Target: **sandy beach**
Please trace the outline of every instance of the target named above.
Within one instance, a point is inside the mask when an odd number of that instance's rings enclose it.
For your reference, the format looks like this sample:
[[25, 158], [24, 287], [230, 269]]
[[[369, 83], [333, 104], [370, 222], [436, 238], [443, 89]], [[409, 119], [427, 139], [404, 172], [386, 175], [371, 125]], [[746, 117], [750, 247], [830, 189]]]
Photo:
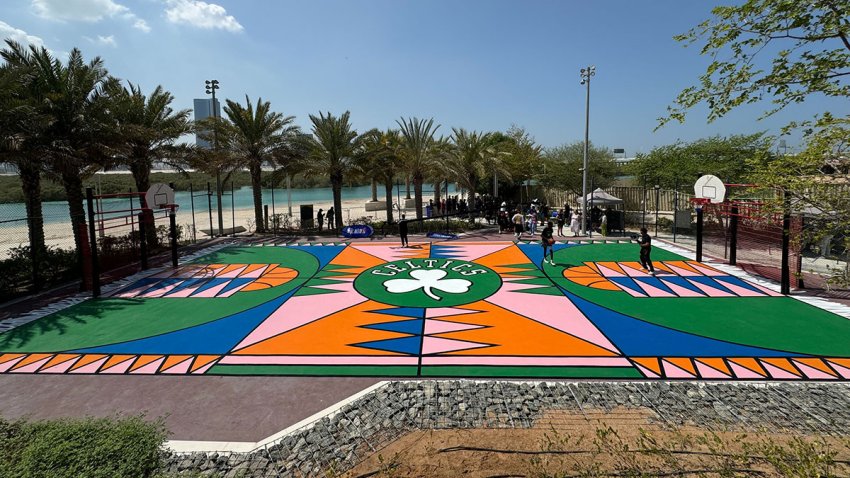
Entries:
[[[0, 225], [0, 260], [8, 258], [11, 248], [28, 245], [27, 226], [22, 222], [18, 223]], [[342, 200], [342, 217], [345, 225], [364, 217], [368, 217], [373, 221], [381, 221], [387, 219], [385, 210], [366, 212], [366, 201], [362, 198]], [[68, 249], [74, 247], [70, 221], [45, 223], [45, 238], [48, 246]], [[240, 208], [232, 212], [225, 200], [223, 211], [224, 229], [241, 226], [251, 232], [255, 229], [253, 208]], [[177, 224], [183, 227], [183, 240], [191, 240], [192, 222], [191, 209], [182, 208], [177, 211]], [[208, 237], [200, 231], [209, 229], [209, 214], [206, 208], [200, 210], [196, 208], [195, 213], [196, 236], [199, 241]], [[327, 202], [292, 202], [293, 221], [300, 218], [300, 204], [313, 204], [313, 219], [320, 208], [325, 212], [333, 205], [330, 198]], [[104, 234], [115, 236], [127, 235], [132, 229], [129, 224], [107, 229]], [[274, 214], [288, 214], [288, 204], [284, 201], [275, 203]], [[168, 225], [168, 220], [158, 213], [156, 225]], [[217, 230], [217, 212], [213, 210], [213, 223]], [[409, 217], [414, 214], [412, 209], [402, 210]], [[115, 220], [107, 222], [108, 225], [115, 225], [119, 222]], [[269, 204], [269, 215], [272, 216], [272, 208]]]

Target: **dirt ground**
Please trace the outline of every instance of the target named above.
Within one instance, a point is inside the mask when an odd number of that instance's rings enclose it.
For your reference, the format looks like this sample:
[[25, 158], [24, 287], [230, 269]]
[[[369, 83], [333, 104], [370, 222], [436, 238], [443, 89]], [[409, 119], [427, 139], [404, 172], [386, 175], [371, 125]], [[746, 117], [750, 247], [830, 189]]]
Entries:
[[827, 437], [795, 435], [778, 431], [708, 430], [691, 427], [673, 428], [652, 420], [652, 413], [644, 410], [618, 409], [609, 413], [585, 410], [584, 414], [565, 411], [549, 411], [531, 429], [463, 429], [418, 431], [407, 434], [369, 457], [345, 475], [352, 478], [379, 477], [465, 477], [469, 478], [619, 476], [850, 476], [850, 439], [846, 437]]

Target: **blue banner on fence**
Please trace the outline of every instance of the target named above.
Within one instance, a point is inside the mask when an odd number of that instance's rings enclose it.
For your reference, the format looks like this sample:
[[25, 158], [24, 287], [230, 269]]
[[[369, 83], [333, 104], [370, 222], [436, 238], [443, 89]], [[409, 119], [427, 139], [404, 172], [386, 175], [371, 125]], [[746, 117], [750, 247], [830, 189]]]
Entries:
[[349, 238], [360, 238], [371, 237], [374, 231], [372, 227], [368, 225], [354, 225], [352, 226], [347, 226], [343, 227], [341, 232], [344, 237]]
[[442, 239], [447, 239], [449, 240], [456, 239], [459, 237], [455, 234], [451, 234], [435, 232], [431, 232], [427, 233], [427, 238]]

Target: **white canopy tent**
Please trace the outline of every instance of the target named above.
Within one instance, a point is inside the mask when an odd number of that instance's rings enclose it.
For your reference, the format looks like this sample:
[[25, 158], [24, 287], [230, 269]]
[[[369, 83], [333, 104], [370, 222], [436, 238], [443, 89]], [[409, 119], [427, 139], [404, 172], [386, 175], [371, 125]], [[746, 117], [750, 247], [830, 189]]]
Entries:
[[613, 196], [607, 193], [601, 188], [598, 188], [590, 194], [588, 194], [586, 199], [588, 207], [594, 206], [605, 207], [609, 206], [620, 205], [625, 202], [621, 199]]

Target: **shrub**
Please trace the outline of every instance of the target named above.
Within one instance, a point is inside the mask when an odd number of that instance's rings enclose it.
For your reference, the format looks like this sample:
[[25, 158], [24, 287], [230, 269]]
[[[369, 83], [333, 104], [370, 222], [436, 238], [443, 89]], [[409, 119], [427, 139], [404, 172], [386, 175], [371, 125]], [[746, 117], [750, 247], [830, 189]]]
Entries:
[[11, 478], [36, 477], [65, 478], [152, 477], [161, 469], [160, 448], [166, 439], [166, 431], [162, 420], [147, 421], [141, 416], [123, 418], [97, 418], [50, 420], [29, 422], [23, 421], [10, 422], [0, 419], [0, 476]]

